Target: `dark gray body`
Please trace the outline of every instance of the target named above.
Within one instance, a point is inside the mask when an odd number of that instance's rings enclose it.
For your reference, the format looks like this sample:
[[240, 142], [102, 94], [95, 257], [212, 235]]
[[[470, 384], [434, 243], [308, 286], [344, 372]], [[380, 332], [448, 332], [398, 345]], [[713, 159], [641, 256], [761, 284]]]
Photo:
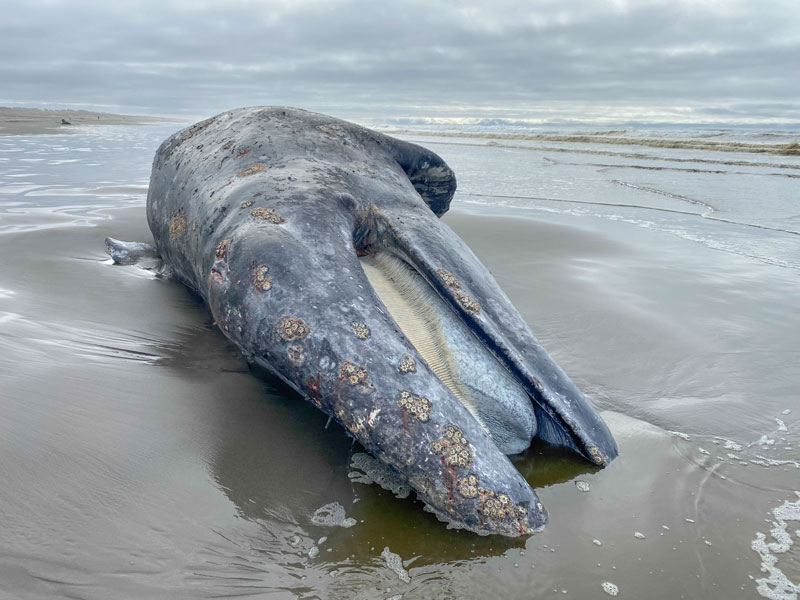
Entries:
[[[158, 252], [177, 277], [206, 300], [220, 329], [241, 348], [246, 357], [268, 368], [347, 429], [368, 451], [403, 475], [428, 507], [451, 524], [481, 533], [527, 535], [543, 526], [547, 516], [535, 493], [477, 421], [436, 376], [389, 315], [362, 270], [358, 257], [381, 248], [398, 254], [419, 273], [531, 397], [539, 437], [555, 444], [570, 446], [601, 467], [616, 456], [616, 446], [605, 424], [535, 339], [526, 324], [473, 253], [438, 217], [446, 211], [455, 190], [455, 175], [439, 157], [424, 149], [327, 116], [283, 108], [249, 108], [224, 113], [173, 135], [159, 148], [154, 162], [146, 211]], [[402, 399], [423, 399], [424, 419]]]

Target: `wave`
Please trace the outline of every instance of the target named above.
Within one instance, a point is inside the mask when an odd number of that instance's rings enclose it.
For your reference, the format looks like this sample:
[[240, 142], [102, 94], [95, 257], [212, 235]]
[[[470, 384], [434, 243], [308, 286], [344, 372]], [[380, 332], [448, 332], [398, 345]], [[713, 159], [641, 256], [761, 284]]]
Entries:
[[644, 137], [624, 137], [606, 132], [557, 134], [553, 133], [500, 133], [407, 130], [384, 130], [383, 132], [392, 135], [417, 135], [431, 137], [444, 137], [512, 140], [602, 144], [713, 151], [751, 153], [763, 153], [779, 155], [800, 156], [800, 142], [796, 141], [779, 144], [745, 142], [732, 140], [720, 141], [705, 139], [679, 139]]

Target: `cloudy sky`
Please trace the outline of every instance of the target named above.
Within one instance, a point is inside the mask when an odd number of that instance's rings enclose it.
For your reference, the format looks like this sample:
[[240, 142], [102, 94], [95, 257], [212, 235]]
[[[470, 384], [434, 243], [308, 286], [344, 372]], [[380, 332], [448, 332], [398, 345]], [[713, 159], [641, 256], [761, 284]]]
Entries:
[[800, 122], [800, 5], [797, 0], [432, 0], [114, 0], [95, 1], [13, 0], [3, 2], [0, 23], [0, 105], [79, 107], [109, 111], [201, 117], [239, 106], [261, 104], [293, 105], [349, 118], [390, 117], [573, 119], [588, 121]]

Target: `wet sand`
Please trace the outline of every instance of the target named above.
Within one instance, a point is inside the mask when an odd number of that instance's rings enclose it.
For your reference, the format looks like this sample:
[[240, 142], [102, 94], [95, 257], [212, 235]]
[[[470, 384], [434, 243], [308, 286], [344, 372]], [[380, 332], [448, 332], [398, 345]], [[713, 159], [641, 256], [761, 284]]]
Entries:
[[[797, 378], [798, 280], [795, 272], [624, 223], [465, 206], [458, 197], [445, 219], [486, 264], [548, 350], [602, 412], [620, 445], [620, 458], [602, 471], [568, 453], [537, 445], [514, 461], [551, 512], [548, 528], [527, 540], [511, 540], [448, 530], [416, 502], [349, 479], [351, 456], [361, 451], [328, 417], [247, 364], [212, 322], [208, 309], [181, 285], [140, 268], [111, 266], [103, 250], [103, 237], [150, 241], [143, 205], [148, 162], [124, 179], [110, 172], [116, 154], [94, 154], [90, 174], [66, 187], [18, 191], [0, 211], [0, 255], [7, 257], [0, 275], [0, 502], [0, 598], [202, 598], [248, 595], [272, 598], [567, 598], [604, 598], [603, 582], [617, 584], [620, 598], [755, 598], [764, 560], [750, 547], [760, 531], [769, 535], [776, 506], [795, 501], [800, 481]], [[336, 501], [357, 524], [349, 528], [313, 524], [315, 510]], [[778, 565], [792, 582], [800, 579], [797, 544], [786, 554], [775, 553]], [[400, 556], [411, 577], [405, 584], [380, 556], [385, 546]], [[46, 170], [35, 162], [27, 178]]]
[[[32, 108], [0, 107], [0, 135], [34, 135], [60, 133], [73, 133], [72, 127], [91, 125], [139, 125], [160, 122], [167, 122], [171, 120], [159, 117], [114, 114], [64, 109], [45, 110]], [[62, 120], [69, 123], [63, 125]]]

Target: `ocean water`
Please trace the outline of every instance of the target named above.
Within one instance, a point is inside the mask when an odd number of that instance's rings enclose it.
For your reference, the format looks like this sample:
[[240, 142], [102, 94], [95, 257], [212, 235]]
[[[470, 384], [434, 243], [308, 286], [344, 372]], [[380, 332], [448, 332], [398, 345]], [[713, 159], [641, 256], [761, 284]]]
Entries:
[[[620, 445], [620, 458], [600, 472], [568, 454], [538, 445], [514, 460], [551, 512], [548, 528], [527, 540], [508, 540], [449, 530], [414, 502], [349, 477], [361, 451], [326, 416], [249, 367], [216, 328], [206, 308], [182, 286], [139, 268], [111, 266], [103, 250], [103, 237], [148, 240], [144, 206], [153, 153], [177, 125], [85, 128], [71, 135], [0, 137], [0, 401], [0, 598], [150, 598], [251, 596], [269, 598], [601, 598], [614, 591], [627, 598], [797, 598], [800, 579], [800, 265], [800, 131], [755, 129], [637, 128], [620, 129], [429, 125], [400, 131], [391, 123], [380, 127], [435, 150], [455, 169], [460, 186], [446, 221], [474, 248], [556, 360], [603, 413]], [[317, 510], [335, 502], [344, 514], [323, 520]]]

